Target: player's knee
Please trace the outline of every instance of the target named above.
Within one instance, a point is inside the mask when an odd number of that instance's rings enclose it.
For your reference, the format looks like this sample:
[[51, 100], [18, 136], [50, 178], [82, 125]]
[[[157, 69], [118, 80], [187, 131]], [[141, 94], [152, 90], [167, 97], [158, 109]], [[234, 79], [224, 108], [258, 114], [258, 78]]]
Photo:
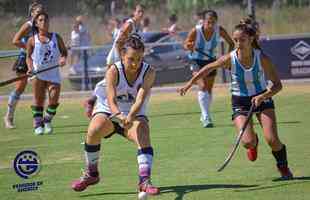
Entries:
[[279, 140], [279, 139], [271, 137], [270, 138], [266, 138], [267, 144], [272, 148], [277, 148], [277, 147], [282, 145], [280, 141]]
[[255, 138], [247, 137], [245, 138], [243, 138], [242, 141], [242, 145], [246, 148], [251, 148], [256, 146], [256, 142]]
[[100, 132], [102, 128], [103, 127], [99, 124], [93, 124], [88, 128], [87, 135], [89, 137], [98, 137], [100, 136]]

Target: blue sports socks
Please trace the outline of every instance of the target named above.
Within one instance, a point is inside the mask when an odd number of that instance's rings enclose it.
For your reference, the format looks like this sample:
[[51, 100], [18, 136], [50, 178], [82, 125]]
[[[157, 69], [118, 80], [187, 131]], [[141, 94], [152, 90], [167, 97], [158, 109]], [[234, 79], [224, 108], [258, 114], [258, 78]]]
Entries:
[[137, 153], [137, 158], [139, 170], [139, 184], [144, 182], [149, 179], [151, 175], [151, 171], [153, 159], [153, 148], [151, 147], [147, 147], [145, 148], [139, 149]]

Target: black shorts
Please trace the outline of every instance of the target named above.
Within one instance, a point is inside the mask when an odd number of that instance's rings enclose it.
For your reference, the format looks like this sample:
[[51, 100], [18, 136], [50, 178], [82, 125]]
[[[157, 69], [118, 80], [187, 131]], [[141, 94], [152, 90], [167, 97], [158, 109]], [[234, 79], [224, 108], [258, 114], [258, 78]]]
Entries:
[[[251, 99], [255, 96], [260, 95], [258, 94], [256, 95], [247, 97], [239, 96], [234, 96], [233, 94], [231, 99], [232, 105], [232, 109], [233, 113], [232, 116], [232, 120], [234, 120], [237, 116], [242, 115], [246, 116], [251, 106]], [[267, 109], [274, 109], [275, 107], [272, 98], [268, 98], [261, 103], [260, 106], [254, 109], [254, 113], [259, 113]]]
[[13, 66], [13, 71], [16, 71], [16, 73], [23, 73], [23, 74], [27, 73], [28, 69], [26, 62], [26, 54], [25, 52], [21, 52], [18, 57]]
[[[211, 59], [209, 60], [192, 60], [191, 67], [191, 71], [196, 72], [197, 72], [206, 65], [211, 63], [217, 60], [215, 59]], [[216, 76], [217, 72], [218, 71], [214, 70], [213, 71], [209, 73], [207, 77], [212, 77]]]
[[[111, 137], [115, 134], [118, 134], [124, 137], [125, 137], [124, 128], [121, 127], [119, 123], [115, 122], [112, 121], [114, 127], [114, 131], [108, 135], [104, 137], [106, 139]], [[107, 117], [111, 116], [111, 113], [103, 112], [99, 112], [95, 113], [92, 117], [93, 117], [97, 114], [103, 114]], [[147, 117], [148, 116], [142, 115], [138, 115], [140, 116], [136, 116], [136, 118], [143, 118], [147, 121], [149, 121]]]

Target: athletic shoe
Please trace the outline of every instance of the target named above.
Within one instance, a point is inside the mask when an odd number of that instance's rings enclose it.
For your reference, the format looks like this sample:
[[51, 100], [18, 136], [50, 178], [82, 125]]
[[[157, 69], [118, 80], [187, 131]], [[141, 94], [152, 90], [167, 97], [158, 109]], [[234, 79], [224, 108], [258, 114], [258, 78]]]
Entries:
[[284, 180], [289, 180], [293, 179], [293, 175], [289, 168], [286, 166], [278, 166], [277, 168], [281, 175], [281, 179]]
[[79, 180], [77, 180], [73, 181], [71, 185], [71, 188], [75, 191], [80, 192], [84, 190], [89, 186], [92, 185], [97, 184], [100, 180], [99, 176], [93, 177], [89, 175], [89, 171], [88, 173], [87, 171], [83, 173], [82, 178], [81, 176]]
[[40, 126], [34, 129], [34, 134], [37, 135], [43, 135], [44, 131], [44, 127]]
[[251, 148], [247, 149], [247, 156], [249, 160], [254, 162], [257, 158], [257, 154], [258, 142], [259, 142], [257, 134], [256, 135], [257, 143], [255, 147], [253, 148]]
[[202, 120], [201, 118], [201, 121], [203, 125], [204, 128], [210, 128], [214, 127], [213, 123], [212, 123], [211, 119]]
[[94, 108], [95, 102], [92, 98], [88, 99], [84, 102], [84, 105], [85, 113], [88, 118], [91, 118], [92, 117], [92, 113]]
[[53, 133], [53, 129], [51, 123], [44, 123], [44, 133], [47, 134], [52, 134]]
[[152, 184], [150, 180], [148, 180], [144, 181], [145, 182], [139, 184], [138, 187], [138, 191], [141, 192], [145, 192], [150, 195], [158, 195], [160, 193], [160, 189], [157, 187], [152, 185]]
[[3, 119], [4, 119], [4, 123], [6, 128], [9, 129], [14, 129], [15, 127], [13, 120], [13, 118], [8, 116], [9, 115], [5, 115]]

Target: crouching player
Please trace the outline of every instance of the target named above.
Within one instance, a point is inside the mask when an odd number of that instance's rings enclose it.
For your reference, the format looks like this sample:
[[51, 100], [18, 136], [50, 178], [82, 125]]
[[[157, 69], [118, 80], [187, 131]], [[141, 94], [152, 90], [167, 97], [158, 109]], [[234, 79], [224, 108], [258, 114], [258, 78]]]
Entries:
[[[76, 191], [83, 191], [89, 186], [99, 182], [99, 171], [98, 167], [101, 144], [101, 139], [110, 137], [115, 133], [119, 134], [131, 141], [137, 146], [138, 150], [137, 154], [139, 177], [139, 181], [138, 188], [139, 192], [145, 192], [151, 195], [155, 195], [159, 194], [159, 189], [151, 184], [151, 171], [153, 159], [153, 148], [151, 147], [148, 120], [146, 116], [147, 105], [151, 90], [155, 77], [155, 71], [147, 63], [143, 62], [144, 45], [139, 36], [135, 34], [127, 39], [121, 53], [121, 61], [114, 63], [107, 71], [105, 79], [97, 85], [95, 93], [98, 99], [89, 125], [84, 148], [85, 148], [86, 169], [83, 175], [80, 179], [73, 182], [71, 186]], [[119, 124], [110, 120], [109, 116], [117, 113], [121, 113], [115, 116], [122, 122]]]

